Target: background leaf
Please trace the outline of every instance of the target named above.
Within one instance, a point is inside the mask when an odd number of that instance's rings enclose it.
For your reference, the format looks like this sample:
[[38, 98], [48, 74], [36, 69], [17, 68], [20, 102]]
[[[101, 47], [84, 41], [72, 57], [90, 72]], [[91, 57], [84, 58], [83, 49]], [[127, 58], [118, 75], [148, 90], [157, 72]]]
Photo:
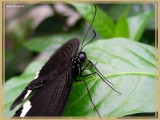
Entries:
[[[88, 57], [94, 64], [97, 60], [98, 64], [97, 67], [107, 78], [110, 81], [114, 84], [115, 89], [122, 93], [122, 95], [120, 95], [107, 86], [98, 76], [93, 77], [89, 77], [85, 79], [88, 85], [93, 100], [101, 116], [115, 117], [119, 117], [135, 113], [146, 112], [155, 112], [156, 108], [156, 102], [155, 97], [156, 91], [155, 87], [157, 78], [157, 67], [155, 61], [157, 62], [157, 57], [154, 55], [158, 53], [154, 48], [144, 44], [138, 43], [137, 42], [122, 38], [113, 38], [115, 39], [103, 40], [99, 40], [95, 42], [88, 45], [84, 50], [87, 54]], [[75, 82], [72, 89], [71, 94], [64, 112], [64, 116], [98, 116], [90, 100], [87, 92], [83, 82]], [[21, 76], [14, 77], [7, 81], [5, 85], [5, 113], [8, 117], [14, 114], [9, 111], [9, 107], [13, 101], [23, 89], [27, 84], [27, 83], [33, 79], [35, 73], [40, 67], [45, 62], [36, 62], [29, 66]]]
[[[152, 4], [99, 4], [103, 9], [103, 10], [107, 11], [107, 13], [114, 21], [118, 21], [118, 20], [121, 15], [121, 14], [125, 9], [128, 5], [132, 6], [131, 7], [129, 11], [128, 12], [127, 17], [130, 17], [142, 14], [143, 13], [149, 13], [155, 11], [155, 9], [156, 3], [150, 3]], [[153, 29], [154, 31], [155, 27], [155, 18], [153, 17], [152, 16], [151, 20], [148, 21], [149, 23], [150, 24], [146, 26], [146, 29]]]
[[[101, 9], [98, 7], [97, 6], [97, 11], [95, 19], [93, 23], [92, 29], [93, 27], [99, 34], [100, 35], [105, 38], [110, 38], [114, 36], [114, 31], [115, 27], [114, 23], [110, 17]], [[94, 6], [90, 4], [86, 4], [82, 3], [84, 4], [80, 3], [82, 4], [78, 3], [72, 3], [72, 4], [78, 11], [82, 16], [84, 19], [90, 23], [91, 23], [92, 19], [93, 21], [94, 10]]]
[[[31, 39], [27, 42], [24, 45], [30, 50], [36, 52], [41, 52], [45, 50], [48, 52], [49, 52], [53, 53], [53, 50], [55, 50], [60, 47], [60, 45], [64, 43], [70, 39], [72, 38], [76, 38], [81, 40], [81, 37], [77, 34], [71, 34], [69, 35], [65, 34], [56, 34], [58, 35], [54, 35], [39, 37], [35, 37]], [[52, 51], [50, 51], [51, 49]]]
[[4, 115], [7, 117], [11, 117], [15, 112], [18, 108], [15, 109], [11, 111], [9, 110], [11, 105], [13, 102], [24, 89], [27, 84], [34, 79], [36, 72], [40, 70], [39, 69], [43, 66], [45, 62], [44, 61], [40, 61], [36, 60], [36, 62], [32, 62], [25, 70], [22, 75], [14, 77], [13, 77], [6, 82], [4, 86], [4, 94], [5, 92], [4, 96], [5, 100], [3, 101], [5, 101], [4, 110]]
[[127, 19], [126, 15], [127, 15], [129, 9], [129, 5], [124, 11], [120, 17], [115, 28], [115, 37], [120, 37], [129, 38], [130, 34], [129, 36], [129, 31]]
[[149, 21], [149, 20], [153, 15], [153, 13], [145, 13], [140, 15], [139, 15], [128, 18], [128, 22], [130, 34], [130, 38], [134, 40], [139, 41], [140, 40], [142, 35], [144, 31], [147, 26], [147, 24]]

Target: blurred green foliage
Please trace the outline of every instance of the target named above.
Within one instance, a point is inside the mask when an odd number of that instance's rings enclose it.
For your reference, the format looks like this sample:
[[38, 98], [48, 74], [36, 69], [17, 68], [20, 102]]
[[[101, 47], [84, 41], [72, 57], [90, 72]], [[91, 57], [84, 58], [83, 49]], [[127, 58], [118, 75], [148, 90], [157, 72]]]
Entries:
[[[31, 5], [26, 7], [16, 16], [18, 20], [18, 24], [13, 28], [6, 31], [6, 35], [5, 46], [6, 46], [5, 53], [5, 67], [6, 71], [5, 74], [6, 80], [12, 76], [20, 74], [37, 53], [38, 51], [34, 50], [39, 46], [39, 48], [44, 47], [37, 44], [42, 42], [45, 44], [45, 40], [37, 40], [40, 39], [46, 39], [52, 41], [52, 37], [58, 37], [64, 39], [64, 41], [60, 42], [57, 40], [60, 44], [62, 44], [69, 39], [71, 34], [75, 37], [79, 36], [83, 37], [82, 33], [85, 33], [84, 23], [81, 18], [73, 27], [68, 27], [68, 32], [63, 29], [66, 24], [67, 17], [62, 14], [57, 13], [54, 15], [47, 17], [34, 29], [32, 25], [33, 23], [33, 18], [20, 18], [24, 15], [31, 11], [38, 6], [43, 6], [43, 4], [38, 4], [36, 5]], [[93, 27], [96, 31], [98, 36], [101, 38], [105, 38], [122, 37], [129, 38], [152, 45], [156, 44], [155, 43], [155, 38], [154, 33], [155, 35], [154, 24], [154, 16], [155, 4], [131, 4], [133, 5], [127, 4], [99, 4], [97, 12], [96, 18], [94, 22]], [[75, 4], [67, 5], [72, 9], [76, 8], [81, 15], [89, 22], [91, 22], [93, 16], [94, 10], [92, 5]], [[55, 6], [48, 5], [48, 8], [52, 7], [53, 11]], [[65, 33], [69, 33], [68, 35], [62, 35]], [[19, 57], [19, 60], [17, 61], [16, 57]], [[105, 11], [99, 8], [102, 7]], [[7, 20], [6, 23], [10, 23]], [[20, 54], [24, 52], [26, 54]], [[32, 48], [34, 49], [29, 52]], [[34, 43], [36, 41], [39, 43]], [[129, 8], [128, 10], [128, 6], [130, 6]], [[48, 43], [46, 40], [46, 44]], [[92, 37], [92, 35], [89, 36]]]
[[[97, 13], [92, 28], [96, 31], [97, 35], [96, 40], [85, 48], [85, 51], [91, 61], [99, 63], [98, 68], [107, 78], [115, 83], [115, 88], [122, 92], [122, 96], [118, 95], [105, 86], [105, 85], [97, 76], [86, 78], [93, 100], [102, 116], [113, 117], [120, 117], [137, 113], [148, 113], [155, 112], [155, 96], [156, 92], [155, 87], [155, 83], [157, 75], [155, 72], [157, 71], [157, 49], [154, 49], [155, 41], [155, 4], [97, 4]], [[27, 84], [34, 76], [36, 72], [55, 51], [57, 49], [64, 43], [70, 39], [75, 37], [82, 40], [88, 28], [87, 24], [85, 22], [91, 23], [94, 12], [94, 6], [91, 4], [71, 3], [66, 6], [80, 14], [83, 17], [77, 20], [75, 26], [66, 26], [67, 17], [57, 12], [51, 16], [49, 16], [42, 21], [34, 30], [32, 24], [34, 19], [23, 19], [12, 29], [6, 31], [6, 39], [5, 43], [6, 47], [5, 52], [5, 75], [6, 79], [5, 90], [6, 97], [5, 98], [5, 116], [11, 116], [15, 111], [9, 111], [9, 107], [13, 101], [21, 92]], [[87, 96], [85, 87], [82, 82], [78, 83], [74, 83], [72, 92], [64, 113], [65, 116], [96, 116], [97, 114], [92, 105], [88, 96]], [[20, 13], [19, 17], [24, 13], [30, 11], [38, 6], [43, 6], [42, 4], [30, 6]], [[86, 40], [86, 42], [92, 38], [92, 30]], [[55, 12], [55, 6], [49, 5], [47, 6]], [[146, 98], [146, 94], [148, 95], [148, 99]]]

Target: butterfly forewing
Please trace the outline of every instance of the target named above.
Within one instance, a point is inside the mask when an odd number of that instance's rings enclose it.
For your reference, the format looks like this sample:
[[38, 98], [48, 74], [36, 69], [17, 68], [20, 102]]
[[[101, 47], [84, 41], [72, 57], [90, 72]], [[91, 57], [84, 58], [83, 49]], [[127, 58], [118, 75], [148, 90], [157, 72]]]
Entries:
[[[45, 65], [44, 65], [40, 71], [37, 79], [35, 79], [39, 82], [31, 82], [28, 86], [35, 86], [37, 85], [34, 83], [39, 83], [40, 80], [46, 78], [45, 85], [37, 89], [32, 90], [36, 91], [35, 95], [29, 99], [29, 100], [31, 107], [27, 113], [26, 112], [25, 116], [57, 116], [61, 115], [67, 100], [68, 96], [70, 92], [74, 77], [72, 73], [72, 63], [71, 59], [76, 55], [80, 44], [79, 40], [75, 39], [72, 39], [66, 43], [54, 53]], [[12, 105], [12, 109], [18, 104], [23, 101], [26, 91], [29, 87], [26, 87], [25, 91], [23, 95], [22, 94], [16, 99]], [[24, 108], [24, 106], [23, 106], [16, 112], [15, 116], [20, 116]]]
[[40, 71], [38, 76], [46, 75], [47, 74], [51, 72], [55, 73], [59, 72], [57, 71], [64, 68], [62, 67], [69, 64], [67, 63], [70, 62], [71, 58], [77, 53], [79, 46], [80, 43], [79, 40], [75, 39], [72, 39], [66, 43], [59, 49], [54, 53], [56, 54], [53, 54], [49, 60], [42, 68]]

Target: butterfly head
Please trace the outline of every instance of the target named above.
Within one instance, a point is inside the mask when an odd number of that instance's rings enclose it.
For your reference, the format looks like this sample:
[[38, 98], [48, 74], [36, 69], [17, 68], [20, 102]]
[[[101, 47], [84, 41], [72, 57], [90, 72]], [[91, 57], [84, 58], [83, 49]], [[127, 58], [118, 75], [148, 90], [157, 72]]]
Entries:
[[86, 61], [87, 57], [85, 52], [79, 52], [78, 55], [78, 57], [81, 63], [84, 63]]

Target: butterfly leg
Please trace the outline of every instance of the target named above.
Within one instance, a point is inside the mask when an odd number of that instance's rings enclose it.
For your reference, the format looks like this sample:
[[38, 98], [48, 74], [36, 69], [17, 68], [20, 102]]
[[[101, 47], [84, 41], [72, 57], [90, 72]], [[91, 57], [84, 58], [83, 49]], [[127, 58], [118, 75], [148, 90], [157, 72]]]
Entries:
[[[91, 63], [88, 63], [82, 70], [81, 66], [78, 64], [77, 63], [78, 73], [80, 78], [81, 78], [93, 75], [94, 74], [96, 74], [96, 72], [90, 73], [92, 74], [82, 75], [82, 73], [85, 69], [86, 71], [86, 69], [89, 65]], [[75, 78], [75, 81], [80, 82], [82, 80], [76, 80]]]
[[90, 64], [89, 61], [88, 64], [82, 69], [82, 73]]
[[101, 118], [100, 114], [97, 109], [92, 99], [91, 95], [89, 91], [89, 89], [85, 80], [82, 81], [85, 83], [86, 88], [88, 92], [89, 97], [95, 109], [98, 114], [99, 117]]
[[[82, 69], [82, 73], [85, 69], [86, 71], [86, 68], [90, 65], [91, 65], [89, 69], [93, 67], [93, 65], [89, 62], [87, 60], [88, 64]], [[96, 63], [94, 66], [96, 66], [97, 62]]]
[[[110, 84], [115, 85], [107, 80], [102, 74], [102, 73], [100, 73], [100, 71], [96, 67], [91, 61], [87, 60], [87, 62], [89, 62], [92, 65], [92, 67], [94, 67], [96, 69], [96, 72], [100, 78], [110, 87], [111, 87], [113, 90], [118, 93], [121, 94], [121, 93], [114, 89]], [[109, 84], [110, 83], [110, 84]]]
[[[82, 69], [81, 73], [86, 70], [86, 68], [90, 65], [91, 65], [89, 69], [92, 67], [94, 66], [93, 65], [89, 62], [87, 60], [88, 64]], [[81, 78], [91, 76], [89, 75], [97, 74], [97, 72], [95, 72], [85, 75], [82, 76], [82, 73], [80, 76]], [[95, 67], [97, 63], [96, 61], [96, 64], [94, 65]]]
[[90, 76], [97, 73], [98, 72], [94, 72], [89, 74], [81, 76], [80, 75], [81, 78]]
[[[78, 64], [77, 63], [77, 67], [78, 67], [80, 72], [80, 76], [78, 77], [82, 77], [81, 78], [89, 76], [97, 73], [98, 72], [95, 72], [82, 76], [81, 72], [82, 73], [85, 69], [86, 71], [86, 69], [89, 65], [90, 64], [92, 63], [88, 63], [82, 70]], [[99, 117], [101, 118], [101, 117], [92, 99], [91, 95], [89, 91], [89, 89], [85, 80], [82, 81], [85, 83], [86, 88], [88, 92], [89, 97], [95, 109], [98, 114]], [[81, 81], [79, 80], [74, 80], [79, 82]]]
[[[89, 62], [93, 68], [94, 67], [96, 69], [97, 73], [106, 84], [110, 83], [110, 84], [114, 85], [114, 84], [107, 80], [102, 74], [101, 72], [100, 74], [100, 72], [97, 68], [91, 61], [87, 60], [87, 62]], [[107, 82], [106, 83], [106, 81], [107, 81]]]

